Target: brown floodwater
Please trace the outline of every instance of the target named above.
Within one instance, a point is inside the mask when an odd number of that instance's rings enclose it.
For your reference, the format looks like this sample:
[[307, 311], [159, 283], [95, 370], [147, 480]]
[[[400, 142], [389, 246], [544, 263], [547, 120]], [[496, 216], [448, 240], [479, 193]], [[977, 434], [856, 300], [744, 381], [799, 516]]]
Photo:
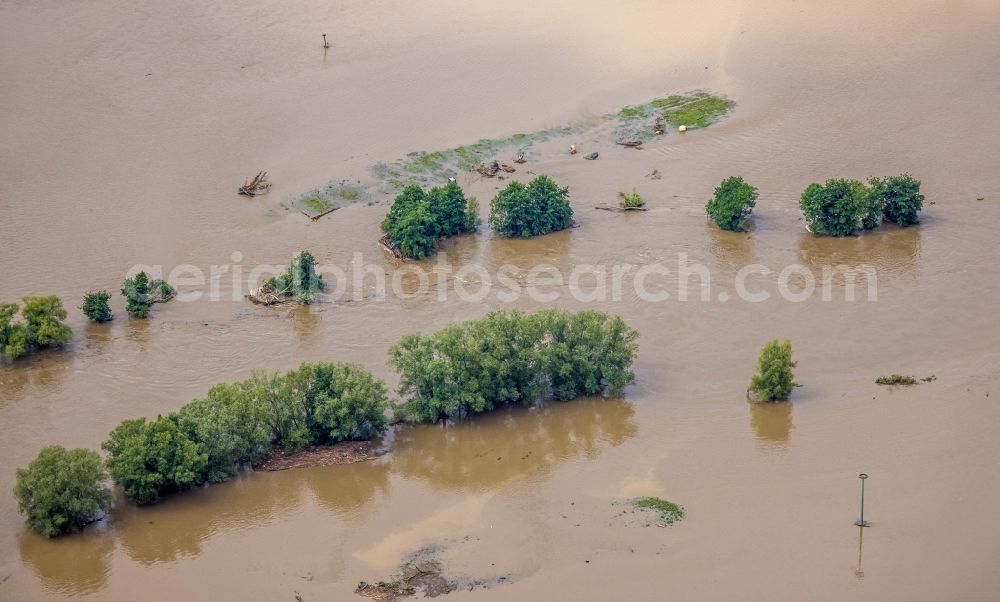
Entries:
[[[260, 309], [238, 299], [247, 286], [222, 277], [223, 300], [157, 305], [149, 321], [129, 321], [117, 296], [111, 325], [90, 325], [72, 308], [73, 344], [0, 367], [0, 600], [195, 600], [346, 600], [359, 581], [384, 579], [414, 551], [434, 545], [450, 573], [504, 584], [450, 595], [460, 599], [735, 599], [994, 600], [999, 596], [1000, 324], [997, 320], [1000, 126], [1000, 6], [990, 0], [595, 2], [426, 3], [298, 0], [238, 3], [0, 0], [0, 300], [58, 293], [71, 309], [86, 290], [117, 287], [133, 265], [281, 264], [299, 249], [310, 249], [322, 263], [346, 265], [354, 252], [387, 275], [396, 270], [374, 244], [387, 199], [342, 209], [316, 222], [282, 212], [280, 203], [329, 180], [371, 180], [370, 166], [414, 151], [448, 148], [485, 138], [585, 122], [664, 94], [705, 88], [736, 100], [735, 112], [709, 129], [664, 135], [639, 152], [614, 146], [600, 127], [539, 144], [524, 171], [549, 174], [570, 188], [579, 228], [532, 240], [499, 240], [488, 231], [448, 241], [441, 250], [446, 267], [552, 265], [566, 273], [581, 264], [676, 266], [681, 254], [710, 268], [709, 300], [645, 301], [627, 286], [620, 299], [473, 302], [408, 285], [413, 297], [323, 303], [311, 308]], [[286, 369], [308, 360], [356, 360], [396, 385], [385, 352], [404, 332], [431, 330], [499, 308], [536, 309], [545, 305], [612, 311], [641, 333], [635, 383], [621, 400], [588, 399], [499, 412], [458, 425], [399, 428], [385, 436], [390, 452], [370, 463], [248, 475], [138, 509], [119, 499], [110, 519], [74, 536], [49, 542], [27, 529], [11, 495], [15, 473], [49, 443], [95, 448], [121, 419], [170, 412], [216, 383], [244, 378], [253, 368]], [[928, 203], [917, 228], [886, 227], [855, 239], [816, 238], [804, 230], [796, 200], [810, 181], [906, 172], [921, 178]], [[869, 264], [878, 273], [878, 300], [846, 302], [846, 281], [834, 278], [831, 298], [790, 302], [777, 295], [777, 272], [794, 263], [819, 273], [823, 266]], [[743, 394], [761, 343], [776, 336], [793, 340], [800, 384], [788, 405], [750, 407]], [[705, 222], [703, 205], [720, 179], [740, 173], [762, 191], [750, 233], [722, 233]], [[618, 517], [622, 499], [655, 494], [685, 505], [688, 518], [669, 528], [646, 528]], [[624, 215], [591, 209], [636, 185], [651, 211]], [[738, 300], [734, 284], [739, 268], [757, 262], [774, 271], [749, 278], [749, 288], [773, 293], [760, 303]], [[262, 168], [275, 183], [269, 194], [252, 199], [235, 196], [235, 187]], [[902, 390], [877, 387], [873, 378], [895, 371], [938, 380]], [[869, 472], [862, 567], [856, 521], [859, 471]], [[459, 181], [486, 206], [500, 183], [464, 174]], [[569, 143], [602, 152], [594, 163], [566, 154]], [[657, 281], [670, 291], [677, 274]]]

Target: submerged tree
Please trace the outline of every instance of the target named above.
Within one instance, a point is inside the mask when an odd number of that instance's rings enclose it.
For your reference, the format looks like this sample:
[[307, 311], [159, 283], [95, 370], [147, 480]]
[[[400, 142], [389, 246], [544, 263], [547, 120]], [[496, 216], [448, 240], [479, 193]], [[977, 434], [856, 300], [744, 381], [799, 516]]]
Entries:
[[920, 193], [921, 183], [909, 174], [898, 175], [885, 178], [872, 178], [868, 181], [872, 188], [873, 196], [879, 199], [885, 220], [897, 223], [901, 227], [919, 223], [919, 216], [925, 196]]
[[23, 301], [24, 305], [20, 312], [23, 322], [15, 322], [14, 318], [18, 310], [18, 304], [6, 303], [0, 304], [0, 350], [8, 360], [14, 360], [31, 350], [60, 346], [72, 340], [72, 330], [62, 322], [68, 315], [58, 296], [41, 296], [39, 297], [25, 297]]
[[81, 309], [88, 319], [97, 323], [111, 321], [113, 317], [108, 301], [112, 295], [107, 291], [99, 291], [97, 292], [88, 292], [84, 297]]
[[176, 295], [175, 289], [165, 281], [160, 279], [151, 279], [143, 270], [133, 276], [124, 281], [121, 293], [126, 298], [126, 309], [130, 316], [143, 319], [148, 318], [153, 303], [169, 301]]
[[474, 414], [512, 403], [529, 405], [545, 397], [566, 400], [580, 396], [597, 394], [616, 395], [635, 378], [630, 368], [637, 348], [637, 333], [616, 316], [587, 311], [575, 313], [549, 310], [533, 314], [494, 312], [481, 319], [452, 325], [430, 335], [410, 334], [390, 349], [390, 362], [400, 374], [400, 395], [407, 399], [398, 414], [413, 421], [434, 421], [442, 418]]
[[723, 180], [715, 189], [713, 198], [706, 204], [706, 212], [716, 223], [721, 229], [733, 231], [743, 231], [758, 197], [758, 189], [745, 182], [741, 176], [732, 176]]
[[20, 512], [26, 515], [29, 526], [48, 538], [78, 530], [87, 524], [100, 518], [112, 505], [112, 493], [102, 484], [108, 477], [98, 453], [85, 449], [67, 450], [60, 446], [50, 446], [43, 449], [27, 469], [17, 469], [14, 492]]
[[124, 421], [110, 433], [109, 438], [101, 447], [108, 452], [107, 467], [116, 484], [122, 487], [125, 495], [130, 501], [141, 505], [155, 502], [166, 493], [187, 489], [205, 482], [208, 456], [178, 425], [176, 417], [159, 417], [150, 423], [143, 418]]
[[758, 370], [751, 380], [748, 392], [749, 397], [754, 401], [774, 401], [787, 399], [794, 387], [792, 368], [797, 365], [792, 359], [792, 350], [790, 341], [780, 341], [776, 339], [766, 343], [762, 348], [758, 361]]
[[568, 199], [568, 188], [560, 188], [549, 176], [541, 175], [532, 180], [527, 186], [519, 182], [512, 182], [497, 194], [491, 202], [490, 225], [498, 234], [507, 237], [531, 237], [565, 229], [571, 224], [573, 212]]
[[810, 184], [803, 193], [800, 200], [800, 206], [806, 221], [812, 231], [819, 234], [829, 234], [835, 236], [847, 236], [855, 234], [859, 229], [871, 229], [877, 226], [881, 216], [881, 205], [879, 201], [863, 183], [856, 180], [840, 179], [830, 179], [823, 185], [816, 183]]
[[420, 259], [434, 254], [438, 239], [474, 231], [478, 223], [478, 205], [474, 197], [467, 198], [459, 185], [453, 181], [444, 186], [432, 188], [426, 192], [418, 185], [409, 185], [396, 197], [381, 226], [390, 244], [400, 250], [407, 258]]
[[278, 276], [269, 279], [266, 284], [274, 293], [293, 297], [297, 302], [308, 305], [315, 302], [317, 293], [325, 289], [325, 284], [321, 275], [316, 272], [316, 260], [309, 251], [301, 251], [292, 258], [289, 269]]

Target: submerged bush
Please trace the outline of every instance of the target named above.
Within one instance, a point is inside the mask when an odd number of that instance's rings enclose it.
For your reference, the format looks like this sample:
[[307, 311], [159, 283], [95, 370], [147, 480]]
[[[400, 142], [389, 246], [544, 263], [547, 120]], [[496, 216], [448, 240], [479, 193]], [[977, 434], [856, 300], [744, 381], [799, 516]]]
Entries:
[[881, 376], [877, 378], [875, 382], [880, 385], [901, 385], [908, 386], [917, 384], [917, 380], [913, 376], [897, 374], [894, 373], [888, 376]]
[[325, 284], [321, 275], [317, 274], [315, 267], [316, 261], [312, 254], [308, 251], [302, 251], [293, 256], [289, 268], [283, 273], [266, 281], [266, 286], [276, 294], [292, 297], [298, 302], [307, 305], [315, 302], [316, 293], [325, 289]]
[[565, 229], [571, 224], [573, 212], [568, 199], [568, 188], [560, 188], [549, 176], [541, 175], [532, 180], [527, 186], [519, 182], [513, 181], [492, 199], [489, 222], [494, 231], [504, 237], [531, 237]]
[[381, 226], [390, 243], [401, 251], [407, 258], [421, 259], [435, 253], [437, 241], [441, 238], [474, 231], [478, 223], [478, 204], [474, 198], [467, 198], [459, 185], [453, 181], [444, 186], [432, 188], [426, 192], [418, 185], [407, 185], [394, 201]]
[[803, 193], [800, 200], [800, 205], [807, 223], [814, 233], [841, 236], [853, 235], [861, 228], [869, 229], [876, 227], [881, 216], [881, 207], [878, 200], [864, 184], [856, 180], [838, 179], [830, 179], [823, 185], [816, 183], [810, 184]]
[[166, 281], [158, 279], [151, 279], [143, 270], [134, 276], [125, 280], [120, 293], [126, 298], [126, 309], [130, 316], [143, 319], [148, 318], [153, 303], [168, 301], [177, 293]]
[[20, 512], [26, 515], [29, 526], [46, 537], [52, 537], [78, 530], [87, 524], [98, 519], [112, 506], [112, 495], [110, 490], [102, 485], [108, 476], [97, 453], [86, 449], [67, 450], [60, 446], [50, 446], [43, 449], [26, 469], [17, 469], [14, 492]]
[[653, 511], [657, 513], [662, 523], [669, 525], [684, 518], [685, 512], [683, 507], [667, 500], [657, 497], [650, 496], [648, 497], [641, 497], [630, 500], [631, 505], [636, 509]]
[[645, 201], [641, 197], [635, 187], [628, 193], [619, 192], [619, 206], [626, 209], [643, 207], [645, 205]]
[[59, 298], [55, 296], [41, 296], [39, 297], [24, 297], [20, 314], [23, 321], [14, 321], [20, 307], [13, 303], [0, 303], [0, 351], [7, 359], [12, 361], [32, 350], [60, 346], [72, 340], [72, 330], [62, 322], [68, 315]]
[[110, 292], [104, 291], [90, 292], [85, 295], [80, 309], [81, 309], [88, 319], [95, 322], [104, 322], [111, 321], [113, 316], [108, 302], [111, 296]]
[[792, 350], [790, 341], [780, 341], [776, 339], [765, 344], [761, 351], [758, 362], [758, 372], [751, 380], [748, 393], [753, 401], [774, 401], [787, 399], [794, 387], [792, 368], [797, 365], [792, 359]]
[[410, 334], [390, 349], [390, 361], [401, 376], [399, 391], [407, 400], [399, 410], [400, 416], [415, 421], [435, 421], [443, 418], [475, 414], [513, 403], [529, 405], [544, 397], [564, 400], [601, 393], [616, 396], [635, 378], [630, 368], [637, 348], [637, 334], [618, 317], [591, 311], [572, 313], [554, 310], [548, 310], [533, 314], [494, 312], [481, 319], [452, 325], [430, 335]]
[[909, 174], [882, 178], [871, 178], [869, 182], [872, 188], [873, 195], [878, 198], [883, 210], [884, 218], [888, 221], [894, 222], [903, 227], [919, 223], [919, 215], [925, 197], [920, 192], [921, 183]]
[[758, 190], [744, 181], [741, 176], [732, 176], [725, 179], [716, 187], [713, 198], [706, 204], [706, 212], [716, 223], [721, 229], [733, 231], [745, 231], [745, 224], [753, 209], [758, 196]]

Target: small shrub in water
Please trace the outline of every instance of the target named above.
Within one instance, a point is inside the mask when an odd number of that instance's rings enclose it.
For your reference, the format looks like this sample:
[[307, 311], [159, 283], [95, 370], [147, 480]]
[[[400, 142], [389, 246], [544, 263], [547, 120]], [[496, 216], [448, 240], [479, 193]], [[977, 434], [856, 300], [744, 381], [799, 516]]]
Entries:
[[748, 392], [753, 401], [771, 401], [786, 400], [794, 387], [792, 368], [797, 365], [792, 359], [792, 350], [790, 341], [780, 341], [776, 339], [765, 344], [761, 351], [758, 362], [758, 373], [752, 377]]

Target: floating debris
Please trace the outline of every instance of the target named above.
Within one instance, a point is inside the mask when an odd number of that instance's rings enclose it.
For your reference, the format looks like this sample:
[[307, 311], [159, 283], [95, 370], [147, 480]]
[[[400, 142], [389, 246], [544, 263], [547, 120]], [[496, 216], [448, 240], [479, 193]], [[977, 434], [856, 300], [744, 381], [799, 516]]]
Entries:
[[280, 305], [292, 302], [294, 300], [287, 296], [288, 291], [275, 291], [270, 288], [266, 282], [256, 290], [251, 289], [250, 293], [245, 295], [245, 298], [256, 304], [265, 306]]
[[508, 173], [512, 173], [516, 171], [517, 170], [513, 167], [509, 165], [505, 164], [500, 164], [500, 169], [505, 172]]
[[260, 171], [253, 179], [247, 178], [243, 186], [238, 189], [238, 194], [240, 195], [252, 197], [267, 192], [271, 185], [267, 179], [267, 175], [265, 171]]
[[571, 144], [569, 149], [569, 153], [572, 155], [574, 155], [577, 153], [577, 149], [575, 144]]
[[643, 143], [642, 140], [628, 140], [624, 141], [617, 141], [616, 143], [624, 147], [640, 149]]
[[649, 173], [646, 177], [657, 180], [662, 179], [662, 175], [656, 168]]
[[590, 154], [585, 156], [584, 159], [589, 160], [595, 160], [599, 157], [599, 153], [598, 152], [594, 152]]
[[525, 154], [524, 150], [519, 150], [513, 157], [513, 162], [520, 164], [526, 163]]
[[654, 135], [663, 135], [665, 132], [665, 128], [664, 123], [662, 117], [656, 117], [654, 124]]
[[476, 171], [482, 176], [491, 178], [496, 176], [501, 169], [501, 167], [498, 161], [494, 160], [490, 165], [481, 164], [478, 166]]
[[378, 239], [378, 244], [382, 250], [389, 254], [399, 261], [406, 261], [406, 258], [403, 252], [393, 243], [389, 239], [388, 233], [387, 234]]

